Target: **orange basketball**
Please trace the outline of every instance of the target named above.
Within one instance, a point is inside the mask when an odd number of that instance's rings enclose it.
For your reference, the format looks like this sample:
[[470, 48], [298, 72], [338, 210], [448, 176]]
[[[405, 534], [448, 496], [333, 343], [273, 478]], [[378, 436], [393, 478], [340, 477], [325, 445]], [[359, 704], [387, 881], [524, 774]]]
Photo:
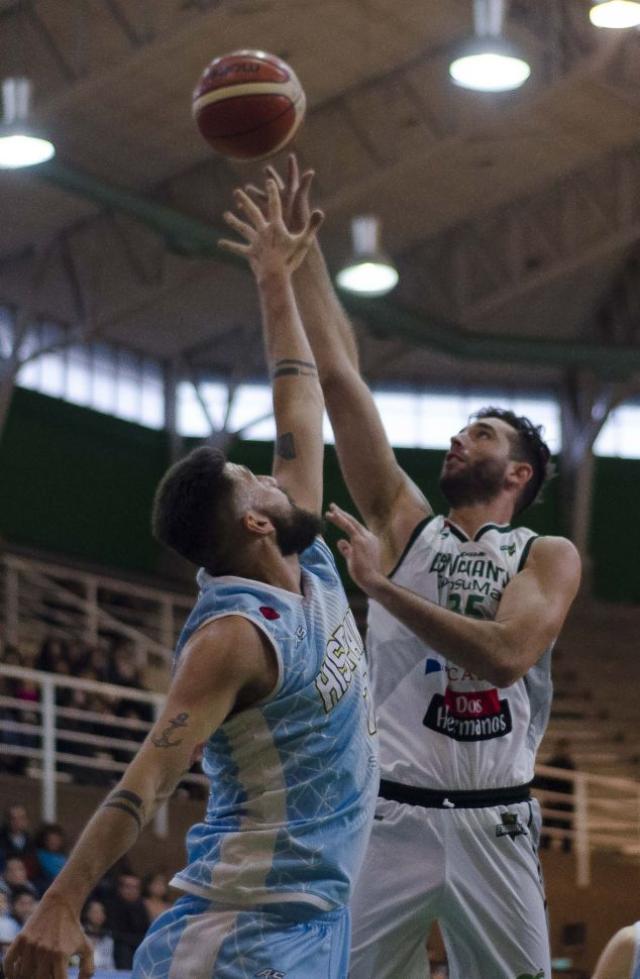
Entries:
[[205, 69], [193, 94], [193, 115], [203, 137], [220, 154], [236, 160], [257, 160], [273, 155], [284, 147], [293, 138], [303, 119], [306, 106], [305, 94], [296, 75], [288, 64], [274, 55], [254, 50], [241, 50], [214, 59]]

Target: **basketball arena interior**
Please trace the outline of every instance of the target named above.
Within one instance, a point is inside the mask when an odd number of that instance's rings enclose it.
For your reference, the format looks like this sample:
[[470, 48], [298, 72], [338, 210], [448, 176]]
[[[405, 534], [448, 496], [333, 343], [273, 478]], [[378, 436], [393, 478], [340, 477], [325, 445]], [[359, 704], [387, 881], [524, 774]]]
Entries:
[[[192, 92], [207, 63], [238, 49], [271, 52], [292, 66], [306, 94], [306, 115], [290, 146], [267, 161], [284, 174], [289, 150], [315, 174], [311, 197], [326, 216], [319, 235], [332, 277], [366, 259], [398, 277], [391, 290], [337, 288], [358, 339], [361, 366], [401, 465], [441, 512], [438, 474], [451, 437], [482, 406], [500, 404], [543, 425], [558, 470], [542, 501], [525, 514], [535, 533], [570, 537], [583, 559], [582, 586], [553, 654], [554, 695], [549, 724], [538, 754], [535, 788], [545, 819], [540, 851], [549, 909], [553, 976], [587, 979], [611, 935], [640, 917], [640, 573], [637, 511], [640, 468], [640, 2], [627, 2], [623, 26], [599, 26], [600, 0], [38, 0], [0, 0], [0, 64], [5, 102], [0, 141], [19, 130], [51, 141], [55, 155], [38, 164], [0, 163], [0, 789], [4, 820], [23, 819], [34, 841], [51, 824], [60, 828], [55, 850], [63, 857], [138, 748], [164, 701], [174, 646], [197, 593], [192, 568], [152, 539], [149, 514], [155, 489], [166, 468], [199, 443], [213, 444], [257, 473], [270, 473], [275, 431], [256, 291], [246, 262], [217, 248], [235, 187], [263, 183], [265, 162], [238, 161], [214, 152], [193, 124]], [[195, 766], [141, 836], [122, 866], [142, 901], [170, 904], [177, 895], [165, 884], [184, 863], [184, 836], [206, 805], [205, 780]], [[524, 69], [518, 81], [451, 75], [469, 45], [498, 43]], [[325, 498], [353, 512], [326, 421]], [[443, 940], [436, 928], [425, 939], [433, 977], [448, 976]], [[337, 556], [356, 620], [365, 629], [366, 603]], [[45, 884], [27, 860], [25, 882], [13, 863], [37, 902]], [[10, 914], [11, 880], [5, 891], [3, 917]]]

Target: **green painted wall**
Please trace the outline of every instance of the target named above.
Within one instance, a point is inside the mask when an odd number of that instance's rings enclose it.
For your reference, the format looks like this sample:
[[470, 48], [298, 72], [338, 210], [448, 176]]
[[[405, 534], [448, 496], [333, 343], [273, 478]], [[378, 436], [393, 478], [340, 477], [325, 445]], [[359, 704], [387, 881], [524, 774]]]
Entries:
[[[172, 569], [148, 530], [153, 491], [169, 460], [165, 434], [18, 388], [0, 446], [0, 536], [16, 544], [40, 548], [127, 571], [151, 574]], [[592, 544], [595, 561], [595, 585], [597, 596], [613, 600], [640, 602], [640, 575], [635, 566], [635, 535], [630, 533], [629, 518], [640, 473], [640, 462], [612, 459], [597, 459]], [[445, 506], [437, 488], [442, 451], [404, 450], [397, 453], [401, 465], [424, 491], [437, 511]], [[557, 480], [547, 488], [545, 501], [525, 514], [527, 524], [540, 533], [560, 533]], [[258, 473], [271, 471], [271, 444], [247, 441], [236, 446], [230, 458], [241, 461]], [[349, 508], [351, 504], [340, 477], [333, 449], [327, 449], [325, 499]], [[336, 540], [331, 527], [327, 537]]]

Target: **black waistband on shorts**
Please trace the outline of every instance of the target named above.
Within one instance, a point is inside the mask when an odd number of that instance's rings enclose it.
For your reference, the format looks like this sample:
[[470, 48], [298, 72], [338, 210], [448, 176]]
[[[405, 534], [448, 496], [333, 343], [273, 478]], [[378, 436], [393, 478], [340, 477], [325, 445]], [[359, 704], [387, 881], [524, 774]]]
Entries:
[[458, 790], [442, 791], [409, 786], [381, 778], [379, 794], [384, 799], [426, 808], [477, 808], [518, 803], [530, 800], [531, 782], [518, 786], [495, 789], [462, 791]]

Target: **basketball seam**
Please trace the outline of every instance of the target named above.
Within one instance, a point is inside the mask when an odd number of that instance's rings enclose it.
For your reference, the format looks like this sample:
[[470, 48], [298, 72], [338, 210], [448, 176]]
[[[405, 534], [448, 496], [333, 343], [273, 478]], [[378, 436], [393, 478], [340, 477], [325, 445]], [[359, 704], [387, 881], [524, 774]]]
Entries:
[[[288, 112], [292, 109], [296, 110], [299, 101], [299, 98], [296, 102], [290, 101], [286, 109], [281, 112], [267, 121], [263, 121], [258, 125], [248, 129], [221, 134], [217, 134], [212, 138], [215, 140], [227, 139], [250, 134], [268, 126], [282, 118]], [[243, 98], [243, 96], [229, 98], [227, 101], [231, 101], [237, 98]], [[279, 146], [283, 144], [280, 142]]]
[[[289, 84], [281, 85], [269, 82], [262, 83], [247, 83], [227, 88], [218, 88], [202, 94], [195, 99], [193, 103], [194, 114], [209, 105], [235, 98], [245, 97], [253, 95], [277, 95], [287, 97], [294, 103], [300, 96], [300, 88]], [[232, 90], [234, 94], [228, 94]], [[236, 92], [237, 88], [242, 90]]]

